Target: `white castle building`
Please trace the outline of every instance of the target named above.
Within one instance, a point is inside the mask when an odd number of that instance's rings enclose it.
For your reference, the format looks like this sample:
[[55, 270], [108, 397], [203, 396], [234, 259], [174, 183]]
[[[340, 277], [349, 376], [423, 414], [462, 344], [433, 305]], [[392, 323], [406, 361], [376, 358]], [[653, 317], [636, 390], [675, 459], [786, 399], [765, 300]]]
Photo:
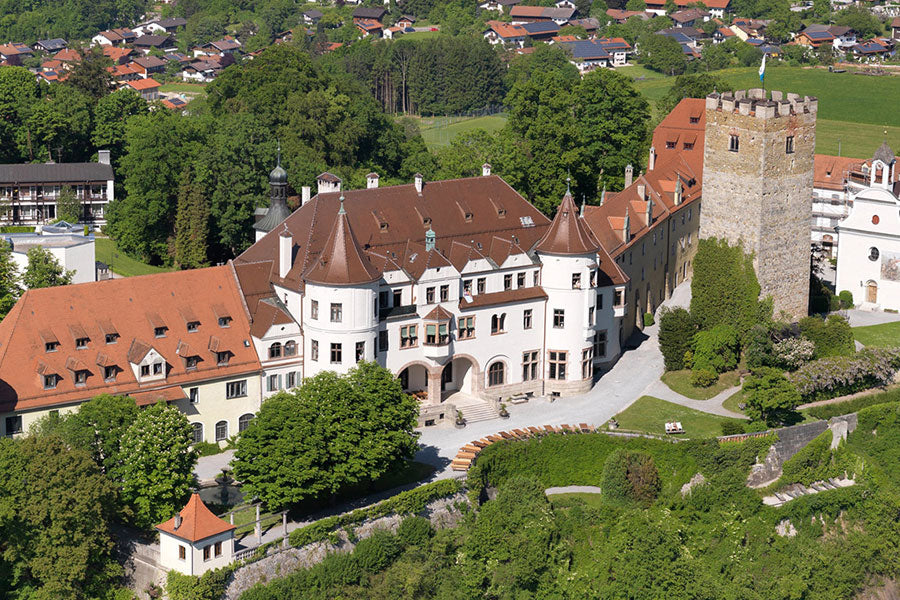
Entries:
[[597, 375], [618, 357], [627, 278], [602, 247], [567, 192], [553, 221], [549, 220], [485, 166], [482, 177], [429, 183], [417, 174], [413, 184], [381, 188], [376, 174], [370, 174], [367, 189], [342, 191], [340, 179], [326, 172], [319, 177], [319, 191], [291, 214], [285, 205], [286, 175], [279, 165], [271, 174], [272, 200], [268, 214], [256, 224], [257, 242], [233, 262], [239, 283], [248, 299], [253, 340], [259, 351], [267, 395], [298, 382], [289, 375], [299, 370], [305, 378], [327, 370], [344, 373], [361, 360], [376, 361], [399, 376], [405, 390], [423, 399], [422, 423], [432, 424], [455, 415], [455, 400], [481, 399], [501, 401], [516, 395], [564, 395], [589, 391]]

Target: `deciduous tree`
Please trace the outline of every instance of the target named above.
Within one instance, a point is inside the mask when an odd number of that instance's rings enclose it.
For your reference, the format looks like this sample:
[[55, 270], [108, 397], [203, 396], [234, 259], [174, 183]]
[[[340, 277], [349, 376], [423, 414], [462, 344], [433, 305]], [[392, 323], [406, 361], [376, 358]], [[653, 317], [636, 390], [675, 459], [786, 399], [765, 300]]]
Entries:
[[75, 271], [64, 269], [50, 251], [40, 246], [36, 246], [29, 249], [27, 253], [28, 264], [22, 278], [23, 285], [29, 289], [51, 287], [70, 284]]

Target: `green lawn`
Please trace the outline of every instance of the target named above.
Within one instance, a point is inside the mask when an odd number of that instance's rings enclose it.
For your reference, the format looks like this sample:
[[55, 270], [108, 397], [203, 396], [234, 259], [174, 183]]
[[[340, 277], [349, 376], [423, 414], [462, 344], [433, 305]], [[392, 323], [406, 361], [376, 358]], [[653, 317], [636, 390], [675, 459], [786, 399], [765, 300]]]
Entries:
[[616, 67], [615, 70], [620, 73], [628, 75], [636, 80], [659, 79], [667, 78], [667, 76], [659, 72], [648, 69], [644, 66], [635, 64], [630, 66]]
[[681, 370], [679, 371], [670, 371], [663, 374], [661, 380], [673, 391], [689, 398], [700, 400], [707, 400], [715, 396], [728, 388], [734, 387], [740, 384], [740, 379], [737, 371], [732, 371], [721, 374], [717, 382], [708, 388], [696, 387], [691, 384], [691, 370]]
[[133, 258], [118, 250], [114, 241], [108, 238], [98, 237], [95, 240], [95, 255], [96, 260], [101, 261], [109, 265], [112, 271], [126, 277], [151, 274], [175, 270], [170, 268], [152, 266], [141, 262]]
[[[894, 147], [900, 146], [900, 111], [891, 110], [900, 95], [900, 76], [887, 76], [877, 77], [848, 74], [829, 73], [826, 69], [807, 69], [796, 67], [777, 66], [767, 68], [766, 88], [818, 97], [819, 102], [816, 152], [837, 155], [839, 146], [843, 156], [869, 158], [882, 140], [887, 129], [888, 142]], [[722, 78], [738, 89], [758, 87], [758, 67], [719, 70], [713, 74]], [[635, 86], [653, 103], [664, 95], [674, 82], [674, 78], [667, 77], [636, 81]]]
[[195, 83], [187, 83], [173, 82], [171, 83], [167, 83], [160, 86], [160, 92], [167, 92], [182, 93], [198, 95], [205, 95], [206, 91], [205, 88], [207, 84]]
[[731, 419], [699, 411], [668, 402], [651, 396], [642, 396], [624, 411], [615, 416], [620, 429], [658, 434], [665, 434], [664, 423], [672, 421], [680, 421], [685, 431], [685, 437], [692, 438], [699, 438], [712, 437], [721, 435], [721, 422], [726, 421], [736, 421], [736, 419]]
[[900, 346], [900, 322], [891, 322], [878, 325], [859, 327], [852, 328], [854, 339], [866, 346], [870, 346], [885, 347], [889, 346], [893, 347]]
[[417, 40], [432, 38], [437, 37], [443, 34], [439, 31], [420, 31], [404, 34], [396, 39], [408, 39]]
[[421, 133], [428, 148], [432, 150], [449, 145], [453, 138], [460, 134], [477, 129], [483, 129], [492, 133], [497, 131], [505, 125], [507, 118], [503, 113], [484, 117], [422, 117], [417, 119]]
[[736, 413], [743, 414], [744, 411], [739, 408], [738, 405], [745, 402], [744, 397], [744, 390], [742, 389], [737, 391], [723, 402], [723, 407]]

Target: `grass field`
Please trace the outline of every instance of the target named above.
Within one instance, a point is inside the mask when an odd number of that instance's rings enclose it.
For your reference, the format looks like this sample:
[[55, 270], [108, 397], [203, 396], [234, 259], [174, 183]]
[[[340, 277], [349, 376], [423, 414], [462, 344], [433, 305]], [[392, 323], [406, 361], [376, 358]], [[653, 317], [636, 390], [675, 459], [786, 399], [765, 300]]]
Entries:
[[854, 339], [866, 346], [886, 347], [888, 346], [895, 347], [900, 346], [900, 322], [891, 322], [878, 325], [852, 328]]
[[432, 38], [442, 35], [441, 31], [419, 31], [415, 32], [403, 34], [401, 39], [405, 39], [418, 40]]
[[118, 274], [126, 277], [151, 274], [174, 270], [171, 268], [157, 267], [145, 264], [127, 255], [123, 252], [118, 251], [114, 241], [108, 238], [97, 237], [95, 241], [95, 255], [96, 260], [101, 261], [109, 265], [112, 271]]
[[160, 86], [160, 92], [169, 92], [190, 94], [197, 95], [206, 95], [206, 85], [198, 83], [184, 83], [174, 82], [172, 83], [167, 83]]
[[685, 431], [685, 436], [691, 438], [703, 438], [721, 435], [721, 422], [726, 421], [736, 421], [736, 419], [730, 419], [695, 410], [668, 402], [651, 396], [642, 396], [624, 411], [615, 416], [620, 429], [645, 432], [656, 434], [665, 434], [665, 422], [680, 421]]
[[664, 373], [661, 379], [671, 390], [689, 398], [700, 400], [707, 400], [727, 389], [736, 386], [740, 384], [740, 379], [737, 371], [732, 371], [721, 374], [717, 382], [708, 388], [696, 387], [691, 384], [691, 370], [681, 370], [679, 371], [671, 371]]
[[[848, 74], [829, 73], [826, 69], [807, 69], [794, 67], [779, 66], [768, 68], [766, 74], [766, 88], [818, 97], [819, 102], [816, 152], [837, 155], [839, 146], [843, 156], [869, 158], [881, 142], [886, 129], [888, 142], [894, 147], [900, 147], [900, 112], [892, 109], [900, 96], [900, 76], [887, 76], [877, 77]], [[718, 71], [714, 73], [738, 89], [758, 87], [758, 67], [748, 67]], [[652, 103], [664, 96], [673, 83], [675, 78], [668, 77], [635, 81], [635, 85]]]
[[736, 413], [743, 414], [744, 411], [739, 408], [739, 404], [745, 403], [743, 390], [738, 390], [723, 402], [723, 407]]
[[450, 144], [451, 140], [459, 134], [478, 129], [484, 129], [489, 132], [496, 132], [505, 125], [507, 119], [505, 114], [500, 114], [482, 117], [421, 117], [416, 119], [425, 142], [429, 149], [433, 150]]

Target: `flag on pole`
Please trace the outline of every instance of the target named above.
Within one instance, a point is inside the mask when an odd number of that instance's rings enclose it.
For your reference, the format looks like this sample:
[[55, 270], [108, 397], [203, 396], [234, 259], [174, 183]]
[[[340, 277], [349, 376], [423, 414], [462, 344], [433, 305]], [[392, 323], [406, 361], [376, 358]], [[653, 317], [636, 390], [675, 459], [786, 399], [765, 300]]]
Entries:
[[761, 65], [759, 69], [759, 74], [760, 82], [763, 83], [764, 81], [765, 70], [766, 64], [766, 54], [763, 54]]

